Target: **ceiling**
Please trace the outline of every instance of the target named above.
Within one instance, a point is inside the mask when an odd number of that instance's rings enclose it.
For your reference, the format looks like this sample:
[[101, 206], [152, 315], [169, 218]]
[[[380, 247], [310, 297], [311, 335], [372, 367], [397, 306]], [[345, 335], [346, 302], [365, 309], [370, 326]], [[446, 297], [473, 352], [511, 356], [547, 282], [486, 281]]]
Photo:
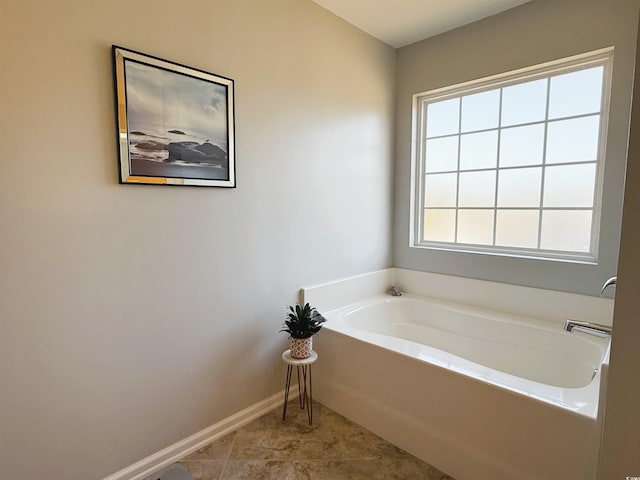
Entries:
[[313, 1], [369, 34], [396, 48], [421, 40], [526, 3], [531, 0], [313, 0]]

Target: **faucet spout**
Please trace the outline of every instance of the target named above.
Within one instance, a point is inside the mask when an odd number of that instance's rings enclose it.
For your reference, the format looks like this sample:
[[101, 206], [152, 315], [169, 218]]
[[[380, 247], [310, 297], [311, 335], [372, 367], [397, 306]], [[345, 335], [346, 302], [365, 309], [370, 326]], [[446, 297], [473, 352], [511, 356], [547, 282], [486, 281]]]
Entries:
[[612, 333], [612, 327], [610, 326], [600, 324], [591, 322], [574, 320], [569, 319], [565, 321], [564, 330], [568, 332], [577, 331], [601, 337], [610, 337]]
[[387, 292], [389, 294], [392, 296], [401, 296], [402, 294], [395, 286], [391, 286]]
[[600, 296], [602, 296], [607, 288], [612, 285], [615, 286], [617, 282], [617, 276], [612, 276], [604, 282], [603, 287], [602, 285]]

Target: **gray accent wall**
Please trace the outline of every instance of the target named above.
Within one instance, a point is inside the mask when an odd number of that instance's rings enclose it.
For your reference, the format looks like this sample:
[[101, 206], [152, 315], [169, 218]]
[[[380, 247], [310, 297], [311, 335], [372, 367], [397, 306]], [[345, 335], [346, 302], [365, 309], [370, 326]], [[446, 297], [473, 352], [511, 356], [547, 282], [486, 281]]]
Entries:
[[[396, 146], [393, 266], [398, 267], [598, 296], [602, 282], [617, 271], [621, 218], [638, 11], [639, 2], [635, 0], [535, 0], [516, 8], [399, 49], [397, 59], [396, 96]], [[615, 46], [610, 110], [606, 151], [601, 231], [597, 265], [468, 253], [410, 247], [411, 135], [412, 95], [430, 90], [604, 48]]]
[[[308, 0], [50, 1], [1, 0], [0, 5], [0, 455], [0, 478], [23, 480], [46, 478], [79, 480], [100, 479], [282, 390], [285, 377], [280, 354], [286, 347], [286, 335], [279, 332], [287, 305], [297, 301], [300, 287], [390, 267], [395, 51]], [[114, 44], [235, 79], [236, 109], [237, 189], [119, 185], [110, 45]]]

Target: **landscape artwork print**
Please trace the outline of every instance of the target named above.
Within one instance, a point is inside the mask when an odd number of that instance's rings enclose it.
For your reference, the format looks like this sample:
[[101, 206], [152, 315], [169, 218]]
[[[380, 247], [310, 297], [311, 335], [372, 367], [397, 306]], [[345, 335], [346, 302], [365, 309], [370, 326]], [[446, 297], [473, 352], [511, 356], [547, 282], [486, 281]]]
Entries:
[[235, 181], [234, 121], [233, 110], [233, 80], [115, 46], [113, 52], [116, 94], [120, 174], [120, 183], [131, 183], [234, 187]]

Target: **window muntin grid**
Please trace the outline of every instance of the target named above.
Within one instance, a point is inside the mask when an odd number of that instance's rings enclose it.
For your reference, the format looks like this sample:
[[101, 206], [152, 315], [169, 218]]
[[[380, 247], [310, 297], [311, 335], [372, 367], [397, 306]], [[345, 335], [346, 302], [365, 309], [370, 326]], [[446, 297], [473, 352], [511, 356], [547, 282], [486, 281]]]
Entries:
[[414, 240], [412, 245], [437, 248], [594, 262], [597, 248], [603, 158], [609, 91], [612, 49], [553, 64], [414, 96], [419, 137], [416, 147]]

